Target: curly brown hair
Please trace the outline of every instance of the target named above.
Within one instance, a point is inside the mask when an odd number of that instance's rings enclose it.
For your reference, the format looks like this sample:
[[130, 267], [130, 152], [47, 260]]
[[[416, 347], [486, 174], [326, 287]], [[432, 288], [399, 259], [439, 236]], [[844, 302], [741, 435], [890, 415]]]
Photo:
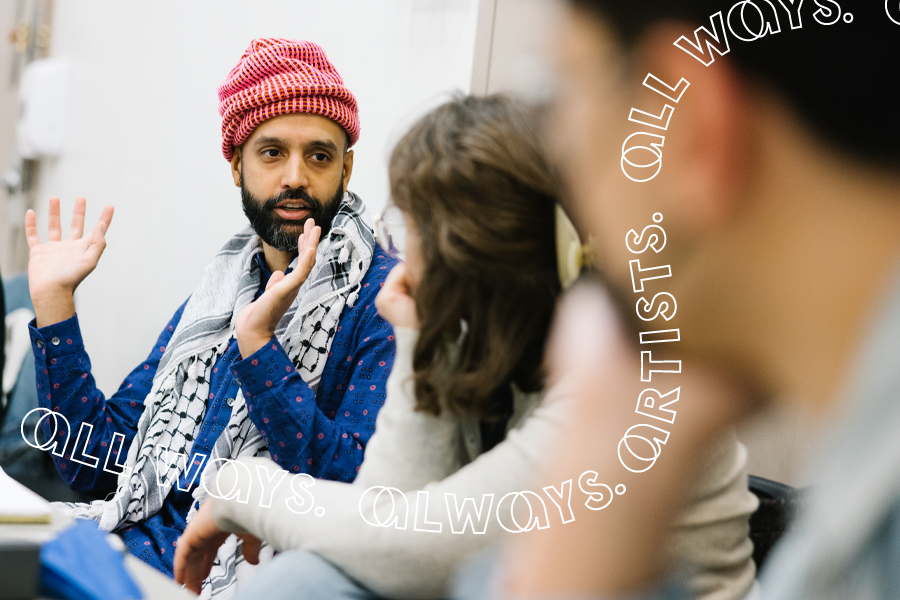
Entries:
[[509, 414], [512, 402], [511, 384], [528, 393], [543, 388], [542, 362], [546, 340], [560, 285], [555, 254], [555, 207], [559, 181], [544, 155], [534, 110], [510, 97], [496, 95], [485, 97], [457, 97], [426, 115], [400, 140], [391, 155], [389, 173], [393, 202], [412, 219], [421, 239], [423, 275], [413, 294], [421, 327], [413, 355], [414, 387], [418, 410], [437, 415], [445, 407], [458, 415], [497, 421]]

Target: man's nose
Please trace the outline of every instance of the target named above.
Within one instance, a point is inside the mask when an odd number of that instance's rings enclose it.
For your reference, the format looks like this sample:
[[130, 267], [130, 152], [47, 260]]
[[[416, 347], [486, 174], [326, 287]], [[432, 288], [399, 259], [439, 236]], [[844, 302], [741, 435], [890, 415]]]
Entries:
[[301, 155], [293, 154], [286, 163], [281, 182], [283, 188], [302, 189], [307, 188], [309, 183], [307, 169]]

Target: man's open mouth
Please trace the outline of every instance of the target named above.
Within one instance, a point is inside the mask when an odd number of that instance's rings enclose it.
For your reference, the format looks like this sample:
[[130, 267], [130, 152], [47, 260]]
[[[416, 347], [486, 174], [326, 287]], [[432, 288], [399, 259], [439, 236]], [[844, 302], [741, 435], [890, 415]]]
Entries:
[[305, 218], [309, 216], [311, 209], [308, 204], [300, 200], [291, 200], [289, 201], [285, 201], [276, 205], [274, 212], [284, 219], [291, 220]]

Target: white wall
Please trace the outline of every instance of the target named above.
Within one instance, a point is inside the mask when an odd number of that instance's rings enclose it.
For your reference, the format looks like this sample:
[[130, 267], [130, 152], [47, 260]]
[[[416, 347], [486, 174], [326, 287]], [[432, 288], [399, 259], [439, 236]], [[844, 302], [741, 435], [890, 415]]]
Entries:
[[554, 82], [552, 61], [554, 33], [562, 13], [563, 4], [558, 0], [481, 0], [476, 41], [476, 50], [471, 87], [473, 94], [504, 93], [517, 95], [538, 102], [549, 100], [553, 90]]
[[108, 246], [97, 270], [79, 287], [75, 302], [99, 386], [108, 394], [147, 353], [172, 312], [193, 290], [203, 269], [224, 241], [245, 223], [228, 164], [220, 153], [220, 118], [217, 111], [216, 89], [254, 37], [281, 37], [313, 40], [321, 45], [359, 101], [362, 128], [350, 187], [378, 213], [388, 194], [386, 163], [392, 143], [416, 117], [455, 90], [469, 91], [478, 0], [331, 0], [327, 2], [288, 0], [212, 0], [133, 2], [106, 0], [56, 2], [50, 56], [70, 58], [74, 68], [66, 150], [60, 157], [44, 162], [39, 185], [39, 230], [46, 233], [46, 199], [61, 196], [64, 224], [78, 195], [88, 198], [88, 226], [92, 226], [104, 204], [115, 204], [116, 213], [108, 235]]

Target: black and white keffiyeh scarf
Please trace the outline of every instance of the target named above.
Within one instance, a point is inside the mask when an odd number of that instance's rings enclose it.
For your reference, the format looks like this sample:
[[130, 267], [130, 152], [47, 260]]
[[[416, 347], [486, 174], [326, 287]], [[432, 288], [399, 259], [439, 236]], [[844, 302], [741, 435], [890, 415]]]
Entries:
[[[259, 267], [254, 257], [262, 248], [259, 238], [249, 227], [230, 239], [207, 267], [201, 281], [187, 303], [179, 323], [161, 359], [134, 438], [127, 455], [125, 471], [119, 476], [117, 492], [109, 499], [86, 503], [65, 503], [66, 512], [72, 517], [98, 520], [100, 529], [112, 531], [130, 526], [157, 514], [179, 477], [191, 465], [191, 449], [205, 414], [212, 369], [234, 336], [235, 316], [253, 300], [260, 283]], [[276, 329], [276, 336], [304, 380], [315, 388], [319, 383], [343, 307], [355, 304], [362, 279], [371, 263], [375, 241], [371, 230], [364, 220], [365, 208], [359, 197], [349, 191], [344, 197], [327, 236], [318, 246], [315, 266]], [[196, 470], [203, 469], [201, 477], [210, 486], [225, 460], [249, 456], [268, 456], [265, 440], [250, 420], [242, 392], [237, 393], [229, 423], [215, 443], [212, 453]], [[236, 590], [236, 583], [251, 566], [243, 560], [239, 540], [232, 534], [218, 552], [216, 563], [203, 587], [202, 598], [229, 598]], [[203, 484], [197, 486], [192, 496], [202, 503], [207, 492]], [[192, 507], [188, 522], [197, 509]]]

